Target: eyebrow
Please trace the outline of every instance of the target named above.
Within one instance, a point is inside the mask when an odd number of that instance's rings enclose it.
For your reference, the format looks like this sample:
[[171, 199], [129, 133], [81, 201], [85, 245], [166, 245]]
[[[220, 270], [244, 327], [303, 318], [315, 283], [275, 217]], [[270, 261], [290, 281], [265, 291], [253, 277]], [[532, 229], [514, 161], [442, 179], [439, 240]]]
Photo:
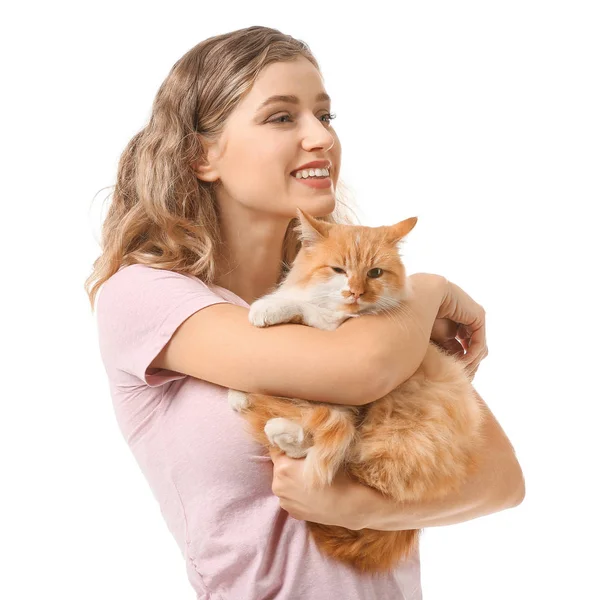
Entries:
[[[287, 103], [295, 104], [299, 104], [300, 101], [298, 97], [294, 95], [274, 95], [265, 100], [262, 104], [258, 107], [257, 112], [266, 106], [272, 104], [280, 102]], [[326, 93], [322, 92], [315, 97], [315, 102], [326, 101], [331, 101], [330, 96]]]

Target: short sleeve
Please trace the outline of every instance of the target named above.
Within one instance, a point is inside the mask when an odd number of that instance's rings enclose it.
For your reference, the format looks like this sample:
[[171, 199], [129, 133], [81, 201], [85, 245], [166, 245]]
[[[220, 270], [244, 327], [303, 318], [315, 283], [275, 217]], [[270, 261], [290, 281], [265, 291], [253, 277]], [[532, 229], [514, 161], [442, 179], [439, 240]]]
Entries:
[[195, 312], [213, 304], [229, 302], [196, 277], [137, 264], [124, 267], [105, 282], [99, 293], [96, 310], [100, 351], [109, 378], [118, 386], [143, 385], [156, 387], [187, 375], [164, 369], [148, 369], [149, 365], [167, 343], [180, 325]]

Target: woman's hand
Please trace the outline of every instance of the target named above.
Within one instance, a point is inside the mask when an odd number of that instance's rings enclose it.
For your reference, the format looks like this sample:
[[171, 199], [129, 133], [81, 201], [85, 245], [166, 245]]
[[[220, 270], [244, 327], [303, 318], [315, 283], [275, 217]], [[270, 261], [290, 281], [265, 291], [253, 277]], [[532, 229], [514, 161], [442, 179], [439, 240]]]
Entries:
[[445, 318], [436, 318], [431, 334], [430, 340], [448, 353], [455, 356], [460, 357], [464, 355], [466, 347], [457, 337], [460, 326], [455, 322]]
[[485, 326], [485, 310], [458, 286], [448, 281], [447, 291], [438, 312], [437, 318], [432, 329], [431, 340], [450, 353], [464, 361], [466, 371], [472, 381], [481, 361], [488, 355]]
[[[437, 318], [434, 323], [430, 338], [430, 340], [447, 353], [463, 360], [471, 342], [471, 336], [469, 332], [465, 327], [450, 320]], [[469, 366], [465, 366], [465, 372], [472, 383], [476, 372], [481, 361], [477, 361]], [[487, 347], [486, 352], [483, 354], [482, 359], [487, 356]]]
[[277, 448], [271, 447], [270, 453], [273, 464], [273, 472], [272, 491], [280, 500], [280, 506], [295, 519], [345, 527], [349, 529], [362, 529], [364, 519], [363, 500], [361, 493], [363, 486], [341, 471], [336, 475], [331, 485], [318, 490], [304, 488], [303, 469], [306, 460], [290, 458]]

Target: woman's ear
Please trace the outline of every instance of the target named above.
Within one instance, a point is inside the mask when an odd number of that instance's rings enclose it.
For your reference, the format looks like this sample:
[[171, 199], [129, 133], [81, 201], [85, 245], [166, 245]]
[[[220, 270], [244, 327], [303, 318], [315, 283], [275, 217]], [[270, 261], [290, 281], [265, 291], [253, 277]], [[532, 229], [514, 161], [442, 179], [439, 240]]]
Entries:
[[213, 142], [204, 137], [199, 135], [199, 139], [202, 147], [202, 156], [191, 163], [192, 169], [200, 181], [211, 182], [216, 182], [219, 178], [219, 173], [217, 167], [217, 162], [218, 155], [217, 146], [217, 142]]

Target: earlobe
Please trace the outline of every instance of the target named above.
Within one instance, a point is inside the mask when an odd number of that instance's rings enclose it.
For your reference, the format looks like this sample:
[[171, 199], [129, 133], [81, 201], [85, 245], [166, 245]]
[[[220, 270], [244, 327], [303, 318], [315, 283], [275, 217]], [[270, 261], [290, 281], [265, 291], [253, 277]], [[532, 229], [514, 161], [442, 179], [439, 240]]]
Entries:
[[202, 156], [190, 164], [191, 168], [199, 179], [206, 182], [216, 182], [220, 177], [215, 165], [214, 154], [214, 147], [206, 140], [202, 139], [201, 142], [203, 149]]
[[200, 159], [190, 164], [192, 169], [199, 180], [207, 182], [213, 182], [218, 181], [219, 177], [218, 173], [215, 168], [210, 165], [205, 159]]
[[196, 166], [192, 165], [194, 172], [198, 178], [202, 181], [209, 182], [214, 182], [218, 180], [219, 176], [217, 172], [209, 166], [205, 165]]

